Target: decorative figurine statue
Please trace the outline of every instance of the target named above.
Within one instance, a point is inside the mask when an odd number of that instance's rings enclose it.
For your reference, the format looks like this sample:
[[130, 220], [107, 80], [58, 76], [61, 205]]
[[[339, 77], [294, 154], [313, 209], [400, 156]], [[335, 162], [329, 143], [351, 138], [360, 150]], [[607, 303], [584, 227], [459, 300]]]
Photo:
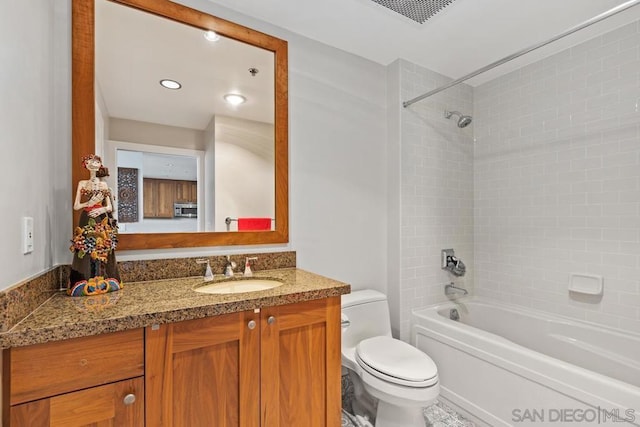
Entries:
[[82, 157], [83, 165], [90, 173], [90, 179], [79, 181], [75, 197], [74, 210], [81, 210], [79, 222], [74, 231], [74, 235], [70, 249], [74, 254], [71, 270], [68, 294], [74, 296], [96, 295], [118, 290], [122, 288], [115, 257], [115, 249], [117, 245], [117, 225], [112, 215], [113, 207], [109, 186], [99, 178], [108, 175], [108, 170], [104, 168], [100, 157], [92, 154]]

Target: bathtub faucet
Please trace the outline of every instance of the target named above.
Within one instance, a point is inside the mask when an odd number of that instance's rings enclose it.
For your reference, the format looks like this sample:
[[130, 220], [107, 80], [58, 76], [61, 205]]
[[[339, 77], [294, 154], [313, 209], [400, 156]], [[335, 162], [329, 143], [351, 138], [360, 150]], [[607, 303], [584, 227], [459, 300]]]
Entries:
[[467, 296], [468, 292], [466, 289], [455, 286], [453, 282], [451, 283], [446, 285], [445, 288], [445, 295], [451, 295], [457, 293], [455, 292], [460, 292]]
[[466, 271], [466, 267], [460, 258], [456, 257], [453, 249], [441, 249], [441, 255], [442, 269], [446, 270], [456, 276], [460, 277], [465, 275]]

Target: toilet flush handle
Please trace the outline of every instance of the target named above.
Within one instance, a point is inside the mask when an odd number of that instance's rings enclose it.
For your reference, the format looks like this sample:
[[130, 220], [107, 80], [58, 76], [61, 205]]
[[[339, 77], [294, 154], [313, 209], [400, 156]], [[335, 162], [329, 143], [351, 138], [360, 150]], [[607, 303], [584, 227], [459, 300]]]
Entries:
[[350, 325], [350, 321], [346, 315], [342, 314], [341, 315], [341, 327], [344, 328], [348, 328]]

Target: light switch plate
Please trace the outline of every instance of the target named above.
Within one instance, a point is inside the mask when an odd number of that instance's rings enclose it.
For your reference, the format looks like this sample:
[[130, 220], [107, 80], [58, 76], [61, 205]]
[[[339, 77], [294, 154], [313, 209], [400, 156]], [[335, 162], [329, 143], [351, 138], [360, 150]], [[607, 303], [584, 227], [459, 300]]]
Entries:
[[32, 217], [23, 217], [22, 224], [22, 237], [23, 243], [22, 247], [23, 251], [23, 254], [28, 254], [33, 252], [34, 247], [33, 225], [34, 221]]

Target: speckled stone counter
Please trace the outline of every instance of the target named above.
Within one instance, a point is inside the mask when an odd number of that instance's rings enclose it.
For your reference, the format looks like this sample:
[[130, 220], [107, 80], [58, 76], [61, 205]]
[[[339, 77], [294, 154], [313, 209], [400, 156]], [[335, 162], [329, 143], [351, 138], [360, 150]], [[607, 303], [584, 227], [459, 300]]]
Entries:
[[[282, 281], [283, 285], [269, 290], [246, 293], [214, 295], [197, 292], [193, 289], [204, 284], [201, 276], [195, 277], [128, 283], [122, 291], [92, 297], [70, 297], [61, 292], [57, 293], [10, 330], [0, 335], [0, 348], [15, 347], [144, 327], [154, 324], [168, 323], [266, 307], [342, 295], [350, 292], [350, 285], [296, 268], [256, 271], [253, 278], [267, 278]], [[227, 280], [222, 276], [216, 275], [215, 281]]]

